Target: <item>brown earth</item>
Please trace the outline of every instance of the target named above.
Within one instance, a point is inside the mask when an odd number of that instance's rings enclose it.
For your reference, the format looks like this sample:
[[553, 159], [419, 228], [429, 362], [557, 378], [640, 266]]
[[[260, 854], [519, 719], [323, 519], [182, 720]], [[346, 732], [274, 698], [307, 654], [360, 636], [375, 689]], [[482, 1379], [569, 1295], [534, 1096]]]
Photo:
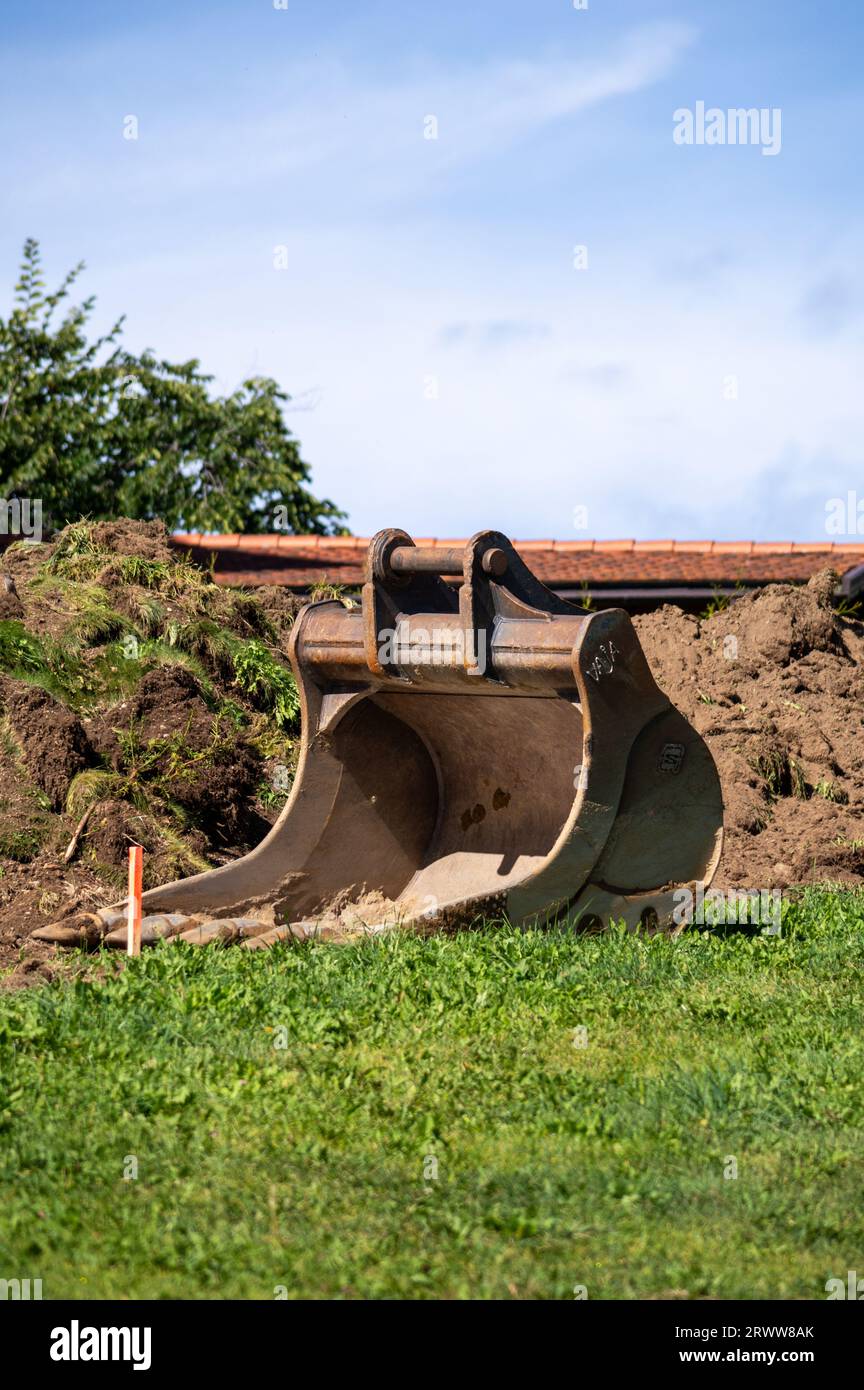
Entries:
[[668, 605], [635, 621], [653, 676], [704, 737], [718, 765], [725, 805], [725, 847], [716, 881], [717, 887], [776, 887], [821, 880], [860, 884], [864, 881], [864, 624], [839, 617], [829, 603], [835, 580], [827, 570], [813, 577], [805, 588], [777, 584], [746, 595], [704, 621]]
[[281, 635], [285, 635], [291, 628], [298, 612], [309, 599], [304, 595], [298, 595], [289, 590], [276, 585], [261, 585], [253, 588], [248, 591], [254, 598], [256, 602], [276, 631]]
[[94, 523], [90, 532], [93, 542], [111, 552], [161, 562], [171, 562], [175, 555], [171, 548], [167, 529], [161, 521], [136, 521], [123, 518], [117, 520]]
[[[260, 838], [269, 827], [252, 813], [250, 803], [263, 776], [262, 760], [252, 747], [233, 736], [208, 709], [195, 676], [183, 668], [162, 667], [144, 677], [134, 695], [88, 723], [89, 738], [95, 750], [108, 765], [118, 772], [124, 763], [118, 731], [134, 729], [136, 745], [144, 751], [158, 740], [168, 756], [174, 747], [182, 744], [185, 759], [192, 755], [191, 764], [174, 774], [171, 785], [171, 800], [188, 811], [197, 824], [205, 824], [212, 844], [231, 845], [248, 838]], [[196, 754], [203, 755], [200, 764], [193, 761]]]
[[92, 762], [92, 752], [81, 720], [41, 689], [19, 681], [3, 680], [0, 692], [8, 719], [16, 741], [20, 747], [24, 764], [36, 786], [47, 795], [54, 810], [61, 810], [73, 778]]
[[21, 619], [24, 615], [24, 608], [17, 591], [14, 581], [10, 575], [4, 574], [0, 576], [0, 620], [9, 619]]

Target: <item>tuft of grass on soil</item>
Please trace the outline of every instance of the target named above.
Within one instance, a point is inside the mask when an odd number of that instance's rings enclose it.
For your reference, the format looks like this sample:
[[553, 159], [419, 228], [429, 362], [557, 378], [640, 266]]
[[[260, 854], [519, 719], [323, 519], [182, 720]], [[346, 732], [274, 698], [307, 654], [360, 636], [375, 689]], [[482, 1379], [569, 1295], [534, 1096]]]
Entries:
[[228, 684], [283, 732], [297, 733], [300, 705], [293, 674], [277, 651], [278, 637], [273, 625], [253, 595], [221, 589], [208, 575], [186, 559], [156, 560], [134, 554], [115, 553], [99, 542], [93, 524], [84, 521], [67, 526], [51, 547], [50, 555], [27, 581], [28, 592], [44, 608], [65, 615], [61, 631], [55, 637], [34, 633], [18, 620], [0, 620], [0, 671], [40, 686], [69, 707], [83, 713], [131, 694], [147, 672], [161, 665], [181, 665], [194, 673], [208, 697], [216, 684]]
[[0, 858], [5, 858], [20, 863], [31, 863], [40, 853], [46, 840], [49, 828], [47, 818], [43, 817], [41, 821], [35, 821], [23, 826], [18, 826], [10, 829], [3, 827], [0, 820]]
[[0, 1237], [7, 1265], [42, 1278], [46, 1298], [116, 1298], [120, 1269], [124, 1294], [134, 1298], [271, 1298], [281, 1285], [291, 1297], [569, 1298], [578, 1283], [594, 1298], [823, 1298], [825, 1281], [856, 1267], [864, 1242], [860, 1184], [864, 1131], [864, 894], [808, 890], [787, 909], [780, 938], [735, 931], [689, 932], [680, 938], [522, 933], [496, 925], [452, 937], [394, 937], [341, 948], [316, 945], [250, 952], [165, 945], [128, 964], [106, 955], [73, 981], [2, 996], [0, 1019]]
[[752, 768], [764, 781], [769, 800], [775, 800], [780, 797], [793, 796], [803, 800], [808, 799], [811, 790], [808, 786], [799, 762], [785, 750], [773, 748], [754, 758], [751, 763]]

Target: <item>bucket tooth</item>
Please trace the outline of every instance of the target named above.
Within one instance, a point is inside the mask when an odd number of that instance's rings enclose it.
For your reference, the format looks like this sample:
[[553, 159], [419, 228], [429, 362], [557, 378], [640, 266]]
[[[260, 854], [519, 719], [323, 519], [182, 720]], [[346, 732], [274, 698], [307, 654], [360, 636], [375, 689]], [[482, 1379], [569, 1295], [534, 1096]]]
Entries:
[[101, 943], [109, 927], [99, 914], [81, 912], [65, 920], [36, 929], [31, 934], [34, 939], [68, 947], [84, 947], [95, 948]]
[[245, 938], [241, 943], [242, 949], [266, 949], [277, 943], [285, 940], [294, 939], [291, 927], [287, 925], [283, 925], [269, 928], [266, 932]]
[[[151, 914], [141, 919], [141, 947], [156, 944], [159, 940], [172, 938], [195, 925], [195, 918], [185, 914]], [[115, 928], [105, 938], [105, 945], [117, 949], [125, 949], [127, 945], [128, 929], [124, 918], [124, 924]]]
[[[527, 926], [605, 924], [611, 917], [643, 930], [675, 926], [670, 907], [676, 888], [709, 885], [721, 853], [723, 808], [716, 766], [704, 741], [655, 683], [629, 616], [621, 610], [586, 611], [559, 598], [534, 577], [505, 535], [480, 531], [463, 547], [417, 546], [403, 530], [384, 530], [369, 543], [361, 605], [349, 609], [336, 600], [304, 606], [292, 628], [290, 658], [300, 694], [302, 721], [299, 764], [289, 800], [268, 835], [253, 851], [217, 869], [147, 891], [142, 940], [171, 935], [198, 943], [238, 941], [244, 949], [261, 949], [280, 940], [349, 940], [398, 927], [415, 932], [448, 931], [490, 918]], [[68, 922], [35, 933], [42, 939], [98, 941], [101, 929], [86, 921], [75, 930]], [[244, 924], [250, 912], [290, 925]], [[125, 940], [121, 917], [109, 939]], [[174, 913], [189, 924], [174, 930]]]
[[272, 925], [253, 918], [227, 918], [206, 921], [181, 932], [175, 939], [194, 945], [207, 945], [217, 943], [225, 945], [258, 937], [272, 929]]
[[124, 905], [124, 908], [110, 907], [97, 909], [96, 915], [104, 924], [107, 932], [109, 932], [127, 921], [127, 911]]

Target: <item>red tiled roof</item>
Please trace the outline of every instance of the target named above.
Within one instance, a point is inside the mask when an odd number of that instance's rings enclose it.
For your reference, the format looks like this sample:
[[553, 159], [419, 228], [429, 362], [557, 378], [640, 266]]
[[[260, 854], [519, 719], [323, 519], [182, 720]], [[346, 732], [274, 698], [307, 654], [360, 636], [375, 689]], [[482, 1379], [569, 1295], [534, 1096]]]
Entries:
[[[654, 540], [558, 541], [550, 539], [512, 542], [539, 580], [557, 589], [583, 586], [705, 586], [806, 581], [815, 571], [830, 566], [843, 575], [864, 566], [864, 539], [858, 545], [833, 542], [738, 542]], [[173, 536], [173, 543], [207, 564], [213, 556], [215, 579], [222, 584], [280, 584], [299, 590], [324, 581], [352, 587], [361, 584], [368, 538], [345, 536], [277, 535], [206, 535], [191, 533]], [[465, 545], [464, 538], [415, 538], [418, 545], [448, 547]]]

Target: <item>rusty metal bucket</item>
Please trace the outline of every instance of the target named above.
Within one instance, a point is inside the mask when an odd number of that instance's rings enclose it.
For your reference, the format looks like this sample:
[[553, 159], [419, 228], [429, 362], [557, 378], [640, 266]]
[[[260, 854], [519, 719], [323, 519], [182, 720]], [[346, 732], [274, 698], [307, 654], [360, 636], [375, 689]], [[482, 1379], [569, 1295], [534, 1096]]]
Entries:
[[[672, 925], [675, 890], [710, 883], [722, 848], [722, 800], [716, 768], [705, 742], [655, 684], [629, 617], [621, 610], [586, 612], [558, 598], [531, 574], [505, 535], [481, 531], [461, 550], [416, 546], [406, 532], [385, 529], [369, 545], [361, 605], [350, 609], [338, 601], [312, 602], [299, 613], [292, 635], [291, 660], [302, 698], [302, 744], [293, 793], [275, 825], [259, 847], [232, 864], [146, 892], [143, 939], [236, 940], [254, 947], [290, 936], [344, 936], [402, 926], [430, 932], [503, 916], [516, 924], [598, 926], [622, 918], [630, 927]], [[87, 940], [125, 941], [120, 904], [93, 916]], [[57, 941], [75, 928], [57, 926], [36, 934]], [[461, 576], [461, 587], [445, 582], [444, 576]]]

